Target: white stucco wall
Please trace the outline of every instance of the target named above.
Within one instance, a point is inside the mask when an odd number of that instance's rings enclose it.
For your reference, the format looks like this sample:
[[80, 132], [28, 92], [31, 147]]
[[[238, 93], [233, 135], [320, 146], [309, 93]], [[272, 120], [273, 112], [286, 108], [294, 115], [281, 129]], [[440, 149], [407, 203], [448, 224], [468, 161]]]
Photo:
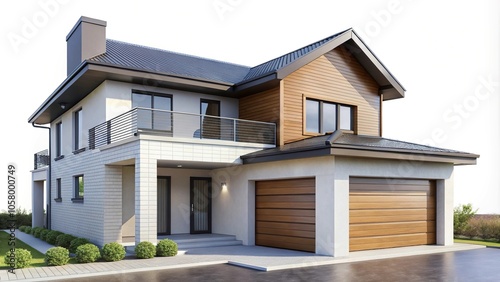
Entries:
[[316, 181], [316, 253], [338, 257], [349, 255], [349, 177], [375, 177], [433, 179], [438, 180], [437, 191], [437, 222], [438, 226], [437, 237], [438, 244], [453, 244], [452, 210], [453, 183], [452, 179], [453, 165], [449, 164], [414, 162], [405, 161], [338, 157], [329, 156], [315, 158], [263, 163], [233, 167], [213, 171], [212, 178], [228, 182], [228, 189], [219, 193], [214, 193], [213, 206], [213, 233], [234, 234], [247, 245], [255, 245], [255, 192], [254, 185], [255, 181], [264, 180], [309, 177], [315, 177]]

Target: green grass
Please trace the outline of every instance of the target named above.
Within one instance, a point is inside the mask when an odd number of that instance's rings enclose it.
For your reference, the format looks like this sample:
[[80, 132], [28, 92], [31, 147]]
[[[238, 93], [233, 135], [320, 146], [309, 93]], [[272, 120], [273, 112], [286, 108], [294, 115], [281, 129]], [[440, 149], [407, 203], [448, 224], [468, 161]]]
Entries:
[[[30, 251], [32, 255], [32, 262], [31, 267], [36, 267], [45, 266], [44, 258], [44, 254], [41, 253], [35, 249], [18, 239], [16, 239], [16, 248], [21, 248], [26, 249]], [[0, 269], [9, 269], [9, 266], [4, 263], [4, 257], [6, 253], [10, 250], [10, 246], [8, 244], [8, 240], [10, 236], [9, 233], [0, 231]], [[19, 232], [21, 231], [16, 231]]]
[[463, 239], [454, 239], [454, 242], [457, 243], [473, 244], [482, 245], [490, 247], [500, 247], [500, 243], [496, 242], [486, 241], [477, 240]]

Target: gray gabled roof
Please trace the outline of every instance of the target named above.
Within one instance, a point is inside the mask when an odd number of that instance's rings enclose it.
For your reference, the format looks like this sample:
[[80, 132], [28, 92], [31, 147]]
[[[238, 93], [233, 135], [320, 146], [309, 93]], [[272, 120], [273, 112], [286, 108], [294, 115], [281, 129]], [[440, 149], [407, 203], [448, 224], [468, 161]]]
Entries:
[[147, 71], [205, 80], [228, 83], [234, 84], [242, 80], [249, 71], [250, 67], [225, 62], [184, 54], [128, 43], [107, 39], [106, 42], [106, 53], [88, 59], [89, 62], [96, 62], [114, 66], [124, 67]]
[[45, 124], [52, 121], [64, 112], [58, 105], [63, 102], [70, 108], [82, 99], [103, 81], [108, 80], [150, 84], [155, 86], [202, 92], [209, 94], [226, 95], [237, 97], [258, 92], [279, 85], [279, 81], [298, 69], [340, 45], [344, 45], [349, 51], [371, 75], [380, 86], [379, 91], [384, 100], [394, 99], [404, 97], [405, 90], [402, 86], [367, 46], [363, 42], [351, 28], [318, 41], [257, 66], [250, 67], [189, 55], [107, 39], [106, 44], [106, 52], [102, 54], [83, 61], [42, 104], [28, 119], [29, 123]]
[[347, 31], [343, 31], [328, 37], [296, 50], [288, 53], [284, 55], [261, 64], [257, 66], [251, 68], [247, 75], [245, 76], [243, 80], [239, 82], [240, 84], [275, 72], [284, 67], [294, 62], [300, 58], [306, 55], [327, 43]]
[[402, 159], [402, 155], [419, 157], [409, 157], [409, 159], [414, 160], [444, 162], [459, 164], [471, 164], [475, 162], [479, 155], [453, 150], [440, 148], [397, 140], [374, 136], [369, 136], [357, 135], [340, 131], [336, 131], [335, 133], [314, 137], [291, 143], [278, 147], [270, 149], [266, 149], [241, 156], [244, 164], [253, 163], [320, 156], [330, 155], [347, 156], [372, 157], [377, 158], [397, 158]]

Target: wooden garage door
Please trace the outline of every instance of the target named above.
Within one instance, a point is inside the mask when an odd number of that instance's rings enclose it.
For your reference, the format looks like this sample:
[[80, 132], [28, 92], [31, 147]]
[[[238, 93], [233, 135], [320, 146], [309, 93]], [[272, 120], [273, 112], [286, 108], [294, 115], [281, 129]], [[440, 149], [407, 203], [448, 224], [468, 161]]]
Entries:
[[308, 178], [306, 179], [297, 179], [266, 181], [262, 181], [256, 182], [256, 245], [305, 251], [311, 252], [315, 252], [315, 182], [314, 178]]
[[436, 244], [436, 216], [435, 181], [424, 180], [388, 179], [350, 178], [350, 198], [349, 205], [350, 213], [349, 217], [350, 223], [350, 251], [354, 251], [397, 247], [432, 244]]

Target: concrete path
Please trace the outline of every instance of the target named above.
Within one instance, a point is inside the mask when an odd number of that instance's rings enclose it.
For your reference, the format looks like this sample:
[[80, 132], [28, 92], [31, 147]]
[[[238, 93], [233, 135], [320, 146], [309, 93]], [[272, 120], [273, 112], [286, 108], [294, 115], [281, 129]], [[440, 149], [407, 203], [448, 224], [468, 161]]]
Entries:
[[[348, 257], [336, 258], [295, 251], [253, 246], [235, 246], [191, 249], [184, 255], [179, 255], [175, 257], [157, 257], [150, 259], [140, 259], [130, 258], [117, 262], [100, 262], [85, 264], [73, 264], [62, 266], [53, 266], [19, 269], [13, 275], [6, 270], [0, 270], [0, 281], [22, 280], [29, 281], [51, 281], [62, 279], [100, 275], [179, 268], [201, 266], [217, 264], [229, 264], [241, 266], [263, 271], [266, 271], [352, 262], [417, 255], [477, 249], [485, 247], [476, 245], [456, 244], [452, 246], [421, 246], [369, 251], [353, 252]], [[47, 243], [19, 231], [18, 238], [39, 250], [47, 250]]]

